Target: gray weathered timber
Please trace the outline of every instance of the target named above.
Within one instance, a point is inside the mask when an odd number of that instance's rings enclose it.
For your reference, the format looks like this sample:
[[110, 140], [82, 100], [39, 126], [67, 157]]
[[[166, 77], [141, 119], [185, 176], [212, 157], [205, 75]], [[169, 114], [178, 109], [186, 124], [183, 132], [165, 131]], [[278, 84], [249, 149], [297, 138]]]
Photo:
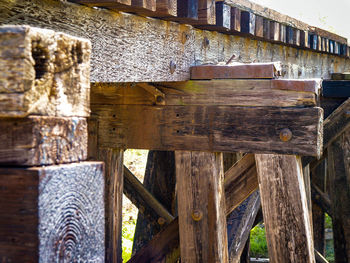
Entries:
[[22, 117], [31, 114], [36, 115], [59, 116], [78, 116], [85, 117], [89, 116], [90, 70], [90, 60], [91, 46], [88, 40], [78, 38], [62, 33], [57, 33], [51, 30], [47, 30], [24, 26], [0, 26], [0, 117]]
[[332, 216], [334, 239], [334, 249], [336, 262], [349, 262], [350, 258], [350, 180], [350, 131], [347, 130], [335, 141], [328, 147], [328, 167], [330, 190], [332, 212]]
[[[290, 108], [256, 107], [214, 106], [154, 106], [132, 105], [93, 105], [92, 112], [99, 117], [98, 131], [100, 147], [112, 147], [163, 150], [196, 150], [226, 152], [249, 152], [295, 154], [299, 154], [315, 156], [320, 156], [322, 150], [323, 116], [321, 108]], [[292, 138], [288, 141], [281, 141], [281, 135], [284, 129], [289, 129], [292, 133]]]
[[123, 155], [124, 151], [121, 149], [103, 148], [99, 148], [97, 154], [97, 159], [105, 162], [105, 180], [104, 184], [105, 194], [104, 198], [105, 204], [105, 252], [106, 262], [117, 263], [122, 263], [122, 247], [121, 243], [122, 239], [122, 209], [123, 187], [124, 180], [123, 179]]
[[292, 155], [261, 155], [259, 154], [255, 156], [259, 182], [259, 187], [263, 211], [270, 261], [274, 263], [280, 262], [301, 263], [299, 262], [315, 263], [311, 226], [303, 178], [301, 160], [300, 158]]
[[317, 105], [317, 95], [319, 95], [321, 86], [320, 81], [314, 80], [254, 80], [250, 79], [242, 80], [234, 79], [227, 80], [200, 80], [181, 82], [167, 82], [147, 84], [145, 83], [93, 83], [91, 87], [91, 104], [130, 105], [136, 105], [140, 104], [145, 105], [217, 105], [254, 106], [296, 107], [308, 107]]
[[80, 163], [34, 168], [0, 168], [0, 253], [2, 262], [70, 262], [77, 260], [84, 262], [104, 262], [105, 257], [104, 238], [104, 185], [103, 162], [82, 162]]
[[199, 262], [208, 263], [215, 262], [228, 263], [227, 234], [225, 208], [224, 179], [222, 156], [220, 153], [176, 151], [175, 153], [179, 220], [180, 246], [182, 261], [190, 263]]
[[250, 231], [253, 226], [256, 216], [261, 206], [260, 202], [260, 198], [259, 191], [255, 191], [255, 192], [248, 197], [248, 198], [227, 217], [227, 225], [229, 244], [229, 262], [233, 263], [237, 263], [239, 262], [247, 241], [249, 239]]
[[[172, 22], [98, 9], [94, 9], [63, 1], [19, 0], [0, 0], [0, 24], [27, 24], [50, 29], [62, 31], [74, 35], [90, 39], [92, 43], [92, 57], [91, 80], [95, 82], [157, 81], [177, 81], [188, 80], [190, 75], [189, 66], [208, 63], [226, 62], [235, 54], [233, 61], [242, 62], [263, 62], [280, 61], [285, 65], [282, 73], [284, 78], [329, 78], [331, 72], [345, 72], [350, 71], [350, 60], [329, 54], [322, 54], [309, 50], [304, 50], [261, 41], [239, 36], [228, 35], [196, 29], [188, 25], [182, 25]], [[169, 65], [172, 60], [176, 65], [176, 70], [172, 75]], [[208, 39], [208, 45], [203, 45], [205, 37]]]
[[69, 163], [83, 161], [87, 159], [88, 136], [87, 123], [85, 118], [66, 117], [67, 118], [59, 117], [30, 116], [27, 118], [0, 118], [0, 164], [22, 165], [29, 166], [47, 165], [63, 163]]

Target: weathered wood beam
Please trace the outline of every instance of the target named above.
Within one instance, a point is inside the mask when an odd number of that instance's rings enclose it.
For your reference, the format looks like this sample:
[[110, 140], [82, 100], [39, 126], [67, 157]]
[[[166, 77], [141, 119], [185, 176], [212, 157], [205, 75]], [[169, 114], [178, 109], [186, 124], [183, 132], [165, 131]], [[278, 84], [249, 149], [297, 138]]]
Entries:
[[332, 73], [331, 75], [331, 79], [334, 80], [350, 80], [350, 72], [346, 72], [348, 73]]
[[350, 259], [350, 185], [350, 169], [349, 165], [350, 151], [350, 131], [347, 130], [335, 141], [328, 147], [328, 169], [330, 185], [330, 192], [332, 212], [332, 218], [334, 238], [334, 249], [336, 262], [348, 262]]
[[181, 151], [175, 151], [178, 201], [179, 227], [181, 257], [184, 262], [217, 262], [228, 263], [227, 234], [225, 208], [224, 177], [222, 157], [222, 153], [193, 152]]
[[261, 206], [260, 202], [260, 198], [259, 191], [256, 191], [248, 197], [244, 202], [231, 213], [227, 216], [227, 225], [229, 244], [229, 262], [239, 262], [247, 241], [249, 239], [249, 235], [255, 221], [256, 216]]
[[233, 7], [231, 7], [231, 31], [234, 32], [240, 32], [241, 30], [241, 10], [237, 8]]
[[167, 210], [143, 185], [132, 173], [128, 168], [124, 166], [124, 186], [123, 190], [125, 195], [129, 198], [138, 209], [149, 215], [151, 219], [157, 222], [161, 222], [163, 224], [173, 222], [174, 218]]
[[7, 165], [34, 166], [76, 162], [87, 160], [88, 141], [87, 131], [87, 123], [85, 118], [63, 117], [30, 116], [26, 118], [0, 118], [0, 164]]
[[227, 32], [231, 30], [231, 7], [228, 5], [223, 1], [219, 1], [215, 3], [216, 7], [215, 8], [215, 17], [216, 21], [214, 25], [210, 25], [196, 26], [198, 28], [211, 30], [215, 30], [221, 32]]
[[[320, 156], [322, 149], [322, 108], [290, 108], [256, 107], [214, 106], [165, 106], [121, 105], [92, 105], [93, 114], [99, 117], [99, 143], [101, 147], [131, 148], [163, 150], [195, 150], [229, 152], [259, 152], [263, 153], [276, 152], [286, 154], [301, 154], [315, 156]], [[257, 131], [252, 133], [252, 127]]]
[[103, 162], [81, 162], [79, 163], [27, 168], [0, 167], [0, 253], [2, 262], [68, 262], [78, 258], [85, 262], [93, 260], [100, 262], [105, 262], [104, 231], [104, 183]]
[[332, 216], [331, 203], [331, 202], [327, 194], [326, 194], [315, 185], [312, 185], [311, 189], [312, 199], [323, 211], [331, 216]]
[[0, 65], [3, 70], [0, 75], [0, 117], [25, 117], [29, 115], [39, 115], [65, 117], [89, 117], [89, 99], [90, 83], [89, 79], [91, 46], [89, 41], [85, 39], [76, 38], [63, 33], [58, 33], [51, 30], [22, 26], [5, 25], [0, 27]]
[[259, 182], [260, 194], [261, 198], [269, 252], [270, 262], [315, 262], [311, 226], [308, 211], [302, 172], [301, 158], [291, 155], [255, 155]]
[[[142, 186], [159, 202], [159, 205], [164, 207], [171, 215], [177, 215], [176, 194], [175, 156], [174, 152], [166, 151], [149, 151], [148, 154], [146, 168]], [[153, 237], [156, 234], [163, 229], [167, 225], [164, 219], [160, 219], [163, 215], [155, 213], [159, 210], [148, 211], [147, 206], [139, 207], [139, 211], [138, 215], [133, 243], [133, 253], [135, 253], [150, 241]], [[153, 220], [146, 214], [152, 214]], [[179, 247], [174, 247], [175, 251], [179, 251]], [[124, 190], [127, 183], [128, 183], [126, 180]], [[132, 194], [137, 196], [137, 193]]]
[[241, 32], [246, 34], [253, 35], [255, 34], [255, 23], [256, 18], [255, 14], [247, 11], [241, 11]]
[[105, 181], [104, 185], [105, 189], [105, 253], [106, 262], [117, 263], [122, 263], [122, 249], [121, 245], [122, 237], [122, 208], [123, 186], [123, 150], [114, 148], [99, 148], [95, 159], [105, 162]]
[[[189, 79], [189, 65], [226, 61], [235, 54], [234, 62], [246, 62], [248, 57], [252, 61], [280, 61], [285, 64], [286, 78], [317, 78], [329, 76], [329, 72], [345, 72], [350, 71], [350, 66], [347, 59], [326, 54], [322, 55], [311, 51], [301, 51], [295, 48], [287, 47], [290, 56], [286, 56], [286, 51], [281, 46], [266, 42], [263, 46], [262, 53], [259, 41], [240, 36], [223, 34], [195, 29], [191, 26], [129, 14], [119, 13], [102, 9], [95, 9], [84, 6], [63, 1], [26, 0], [22, 1], [1, 0], [0, 9], [0, 24], [26, 24], [61, 31], [90, 39], [92, 43], [91, 80], [97, 82], [154, 81], [181, 81]], [[170, 70], [170, 61], [176, 62], [176, 71]], [[203, 45], [203, 40], [207, 38], [209, 45]], [[293, 63], [289, 62], [293, 56]], [[139, 57], [143, 58], [141, 63]], [[113, 57], [119, 59], [109, 59]], [[303, 62], [307, 59], [308, 63]]]
[[[203, 105], [207, 106], [212, 105], [259, 106], [292, 107], [296, 106], [301, 107], [317, 106], [317, 96], [321, 87], [319, 81], [311, 80], [297, 80], [243, 79], [224, 79], [222, 80], [201, 80], [181, 82], [148, 83], [98, 83], [92, 84], [91, 91], [91, 104], [128, 105], [140, 104], [145, 105]], [[246, 65], [228, 66], [205, 66], [193, 67], [193, 71], [203, 71], [208, 72], [208, 78], [214, 78], [215, 74], [222, 76], [227, 73], [230, 76], [243, 77], [254, 76], [267, 76], [266, 73], [258, 73], [258, 71], [270, 69], [268, 75], [278, 75], [278, 68], [277, 64], [274, 69], [273, 65], [264, 64], [251, 66]], [[152, 88], [158, 92], [149, 92], [145, 87]]]

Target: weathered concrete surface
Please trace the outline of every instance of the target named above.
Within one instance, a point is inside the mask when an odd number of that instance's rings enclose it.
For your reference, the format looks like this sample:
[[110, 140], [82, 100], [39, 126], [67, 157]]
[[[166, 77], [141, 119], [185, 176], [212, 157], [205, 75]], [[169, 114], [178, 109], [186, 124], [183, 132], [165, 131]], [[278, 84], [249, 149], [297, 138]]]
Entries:
[[[283, 78], [328, 78], [330, 73], [350, 71], [350, 59], [295, 48], [251, 39], [247, 37], [228, 35], [196, 29], [188, 25], [181, 25], [177, 23], [100, 9], [95, 9], [61, 1], [45, 0], [0, 0], [0, 24], [27, 24], [62, 31], [74, 35], [90, 39], [92, 43], [92, 59], [91, 82], [160, 81], [179, 81], [189, 79], [189, 66], [207, 63], [227, 62], [231, 56], [235, 55], [233, 61], [246, 62], [260, 62], [281, 61], [283, 65]], [[176, 64], [176, 71], [171, 75], [170, 68], [171, 61]]]

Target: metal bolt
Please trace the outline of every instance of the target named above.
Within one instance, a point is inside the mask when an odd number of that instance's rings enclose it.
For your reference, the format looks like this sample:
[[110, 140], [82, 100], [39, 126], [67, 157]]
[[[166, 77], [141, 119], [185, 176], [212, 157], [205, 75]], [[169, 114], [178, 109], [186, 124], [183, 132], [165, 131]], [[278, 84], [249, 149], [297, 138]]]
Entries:
[[160, 104], [164, 102], [164, 98], [162, 96], [158, 96], [156, 97], [156, 101], [159, 105]]
[[185, 32], [183, 32], [182, 35], [182, 42], [184, 45], [189, 38], [189, 34]]
[[281, 141], [286, 142], [290, 140], [291, 140], [292, 136], [292, 132], [287, 128], [283, 129], [282, 129], [280, 133], [280, 137]]
[[203, 41], [204, 47], [208, 47], [210, 43], [209, 39], [206, 37], [205, 36]]
[[202, 219], [203, 215], [202, 211], [200, 210], [193, 210], [192, 215], [192, 219], [195, 221], [200, 221]]
[[173, 74], [174, 73], [176, 69], [176, 65], [175, 62], [171, 61], [170, 62], [170, 73]]
[[158, 221], [158, 224], [162, 226], [163, 225], [167, 222], [166, 221], [164, 218], [160, 217], [159, 217], [157, 221]]

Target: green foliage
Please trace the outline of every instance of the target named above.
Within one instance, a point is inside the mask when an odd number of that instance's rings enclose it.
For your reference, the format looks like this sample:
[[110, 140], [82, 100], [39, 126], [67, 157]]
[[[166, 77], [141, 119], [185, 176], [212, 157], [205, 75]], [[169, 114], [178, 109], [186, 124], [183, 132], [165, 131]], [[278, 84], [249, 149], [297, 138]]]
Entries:
[[264, 224], [258, 224], [258, 225], [254, 227], [251, 231], [250, 236], [250, 253], [251, 257], [259, 257], [268, 258], [268, 252], [266, 240], [265, 228]]
[[131, 217], [128, 221], [124, 221], [123, 223], [122, 232], [122, 254], [123, 262], [126, 262], [131, 258], [132, 252], [133, 241], [136, 224], [136, 220], [132, 218]]
[[332, 228], [332, 220], [330, 216], [326, 213], [325, 214], [325, 228], [333, 229]]

